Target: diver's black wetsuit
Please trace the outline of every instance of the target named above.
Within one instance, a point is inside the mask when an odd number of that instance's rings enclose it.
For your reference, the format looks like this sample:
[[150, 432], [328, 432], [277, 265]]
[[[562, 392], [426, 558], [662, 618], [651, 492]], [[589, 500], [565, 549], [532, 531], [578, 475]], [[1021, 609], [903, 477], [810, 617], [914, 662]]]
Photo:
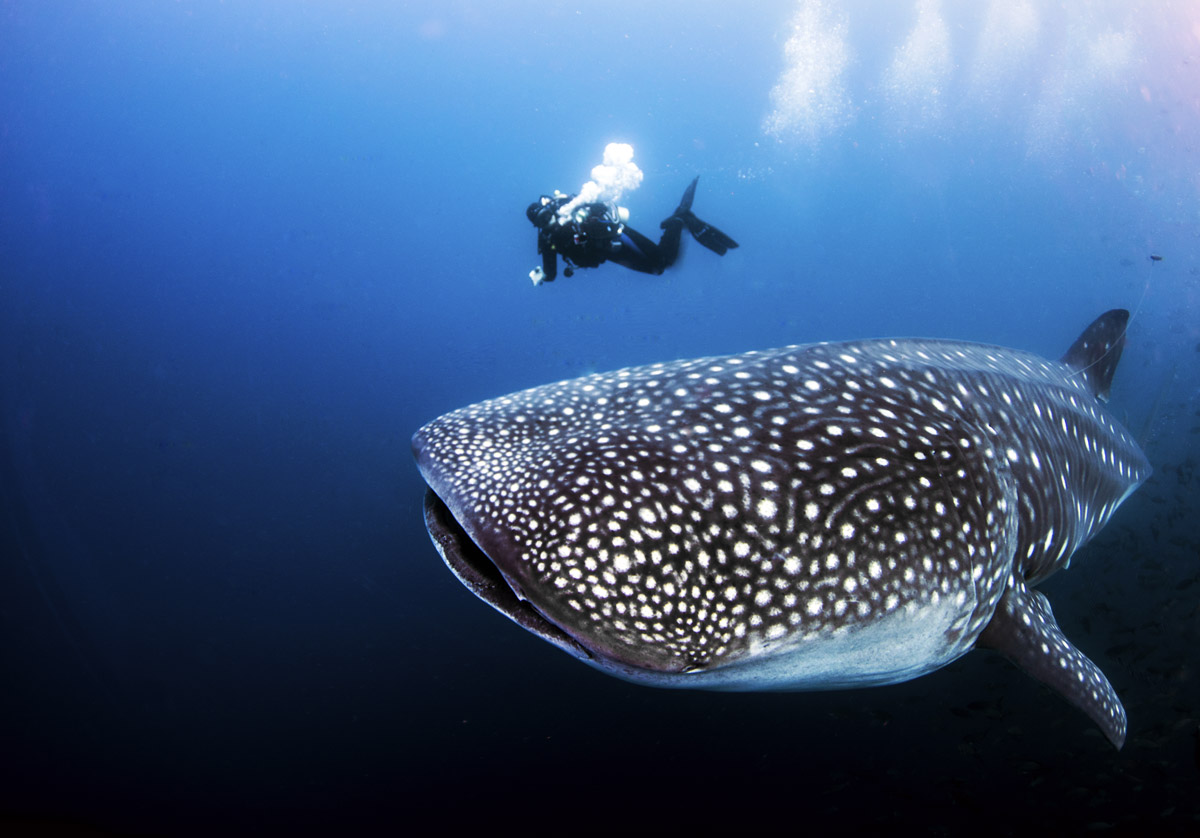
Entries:
[[678, 255], [682, 230], [686, 226], [701, 244], [721, 255], [738, 245], [734, 240], [694, 216], [690, 210], [698, 177], [690, 185], [674, 214], [662, 222], [663, 235], [657, 244], [639, 232], [615, 219], [606, 204], [601, 203], [583, 204], [564, 222], [558, 217], [558, 210], [573, 198], [565, 195], [545, 196], [527, 208], [528, 219], [538, 228], [538, 251], [542, 256], [543, 281], [553, 281], [557, 275], [557, 258], [560, 254], [566, 264], [565, 275], [570, 276], [575, 268], [596, 267], [608, 260], [642, 273], [660, 274], [674, 263]]

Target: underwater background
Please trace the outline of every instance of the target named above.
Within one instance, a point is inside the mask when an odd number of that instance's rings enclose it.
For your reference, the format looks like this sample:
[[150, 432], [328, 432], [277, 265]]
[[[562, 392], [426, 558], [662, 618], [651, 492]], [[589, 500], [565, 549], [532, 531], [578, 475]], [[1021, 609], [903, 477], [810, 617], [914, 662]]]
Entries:
[[[148, 834], [399, 831], [433, 816], [441, 825], [586, 831], [649, 826], [860, 831], [908, 824], [931, 834], [1132, 829], [1183, 833], [1200, 827], [1200, 485], [1200, 3], [1189, 0], [914, 2], [215, 2], [6, 2], [0, 13], [0, 825]], [[1001, 344], [1057, 358], [1099, 313], [1118, 306], [1134, 312], [1109, 407], [1143, 445], [1156, 472], [1067, 570], [1043, 584], [1065, 633], [1107, 673], [1129, 711], [1129, 742], [1117, 753], [1083, 715], [992, 653], [977, 652], [915, 682], [861, 691], [783, 694], [679, 693], [626, 684], [589, 669], [485, 607], [448, 573], [426, 535], [410, 434], [439, 413], [522, 388], [621, 366], [823, 340], [923, 335]], [[555, 188], [576, 192], [611, 141], [631, 144], [645, 181], [623, 199], [632, 225], [653, 236], [692, 177], [700, 177], [694, 210], [742, 244], [721, 259], [690, 241], [669, 273], [651, 277], [608, 265], [534, 288], [526, 274], [539, 262], [525, 205]]]

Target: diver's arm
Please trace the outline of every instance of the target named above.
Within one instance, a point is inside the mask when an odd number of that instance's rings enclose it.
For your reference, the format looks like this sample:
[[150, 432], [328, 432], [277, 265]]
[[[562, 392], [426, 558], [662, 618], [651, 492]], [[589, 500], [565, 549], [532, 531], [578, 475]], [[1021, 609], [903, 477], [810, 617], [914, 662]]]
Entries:
[[557, 273], [557, 254], [551, 237], [545, 229], [538, 233], [538, 251], [542, 256], [542, 265], [531, 271], [529, 276], [535, 287], [546, 281], [553, 281]]

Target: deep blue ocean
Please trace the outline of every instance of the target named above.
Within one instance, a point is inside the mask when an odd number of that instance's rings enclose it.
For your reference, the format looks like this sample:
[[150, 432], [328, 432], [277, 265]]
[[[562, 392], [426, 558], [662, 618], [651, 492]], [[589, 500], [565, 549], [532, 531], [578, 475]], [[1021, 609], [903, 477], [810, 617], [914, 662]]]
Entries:
[[[395, 833], [435, 827], [565, 832], [717, 829], [814, 834], [906, 828], [934, 834], [1200, 829], [1200, 483], [1200, 4], [1192, 0], [641, 3], [2, 0], [0, 25], [0, 827], [146, 835]], [[631, 365], [825, 340], [919, 335], [1000, 344], [1058, 358], [1096, 315], [1118, 306], [1134, 313], [1109, 407], [1141, 443], [1156, 471], [1070, 567], [1042, 585], [1065, 632], [1107, 672], [1129, 712], [1129, 742], [1117, 753], [1082, 714], [991, 652], [974, 652], [930, 676], [896, 686], [828, 693], [731, 694], [649, 689], [603, 676], [514, 625], [466, 591], [440, 561], [422, 523], [423, 482], [409, 451], [412, 432], [443, 412], [523, 388]], [[535, 287], [527, 275], [540, 261], [525, 207], [544, 192], [577, 192], [612, 141], [631, 144], [645, 180], [622, 198], [633, 226], [652, 236], [696, 175], [695, 212], [741, 242], [722, 258], [687, 240], [678, 263], [660, 277], [606, 265]]]

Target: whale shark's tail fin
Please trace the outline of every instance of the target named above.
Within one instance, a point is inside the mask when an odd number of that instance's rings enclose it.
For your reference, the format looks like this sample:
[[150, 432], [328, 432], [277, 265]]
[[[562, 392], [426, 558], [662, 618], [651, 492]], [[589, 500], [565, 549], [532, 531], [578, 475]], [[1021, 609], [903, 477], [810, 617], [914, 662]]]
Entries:
[[1102, 401], [1108, 401], [1112, 379], [1124, 348], [1126, 330], [1130, 316], [1129, 310], [1113, 309], [1103, 314], [1088, 326], [1060, 360], [1079, 373], [1094, 396]]

